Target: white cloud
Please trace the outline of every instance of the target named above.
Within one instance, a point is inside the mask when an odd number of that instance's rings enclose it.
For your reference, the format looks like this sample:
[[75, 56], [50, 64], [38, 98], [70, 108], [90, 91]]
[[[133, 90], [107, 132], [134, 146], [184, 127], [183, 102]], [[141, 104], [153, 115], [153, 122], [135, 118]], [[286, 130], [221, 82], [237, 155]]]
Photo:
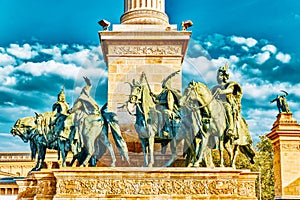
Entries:
[[267, 84], [267, 83], [262, 85], [258, 85], [254, 83], [244, 83], [243, 86], [243, 94], [249, 99], [256, 99], [261, 101], [265, 101], [274, 91], [277, 91], [277, 89], [273, 87], [275, 86], [271, 84]]
[[283, 63], [289, 63], [291, 59], [291, 56], [288, 54], [284, 54], [281, 52], [280, 52], [276, 55], [276, 59], [282, 62]]
[[231, 40], [234, 42], [241, 45], [246, 45], [251, 48], [252, 47], [253, 47], [257, 44], [257, 40], [256, 40], [252, 38], [247, 38], [241, 37], [233, 36], [232, 35]]
[[193, 50], [201, 50], [202, 48], [200, 44], [194, 44], [193, 48], [195, 49]]
[[201, 57], [193, 58], [186, 58], [183, 64], [183, 71], [188, 74], [192, 74], [193, 75], [197, 73], [205, 73], [211, 68], [211, 64], [209, 60], [205, 57], [203, 56], [199, 56]]
[[262, 51], [268, 51], [273, 54], [275, 54], [277, 52], [277, 48], [273, 45], [269, 45], [271, 44], [267, 45], [261, 48]]
[[54, 60], [61, 60], [61, 49], [59, 47], [55, 46], [52, 47], [54, 48], [48, 49], [41, 49], [41, 53], [42, 52], [46, 54], [52, 55]]
[[14, 83], [15, 78], [13, 79], [14, 78], [10, 77], [10, 74], [14, 71], [14, 67], [10, 65], [9, 65], [7, 66], [6, 66], [2, 68], [0, 68], [0, 85], [10, 85]]
[[6, 77], [4, 82], [3, 83], [4, 86], [12, 86], [16, 84], [16, 78], [14, 77]]
[[32, 51], [32, 47], [28, 44], [27, 43], [22, 46], [20, 46], [17, 44], [12, 44], [11, 43], [10, 48], [7, 49], [7, 52], [15, 56], [20, 59], [31, 59], [38, 55], [39, 54], [35, 51]]
[[78, 52], [73, 53], [71, 54], [67, 54], [63, 55], [63, 58], [64, 62], [77, 64], [75, 65], [80, 66], [81, 66], [84, 68], [91, 68], [98, 67], [102, 64], [105, 63], [99, 59], [99, 55], [89, 49], [83, 49]]
[[212, 45], [212, 43], [208, 41], [209, 42], [205, 42], [205, 44], [208, 46], [206, 47], [211, 47]]
[[16, 70], [20, 70], [26, 72], [24, 73], [29, 73], [33, 75], [34, 76], [38, 76], [50, 74], [55, 74], [59, 75], [63, 77], [75, 79], [80, 69], [80, 68], [73, 64], [65, 64], [57, 62], [53, 60], [50, 60], [50, 61], [38, 63], [29, 62], [21, 64], [20, 66], [16, 68]]
[[242, 46], [242, 49], [246, 51], [247, 53], [249, 50], [250, 49], [246, 46]]
[[16, 61], [13, 57], [6, 54], [0, 53], [0, 66], [12, 65], [16, 64]]
[[262, 64], [266, 62], [270, 57], [270, 52], [266, 51], [267, 52], [259, 53], [255, 56], [255, 61], [256, 59], [257, 64]]
[[240, 59], [238, 59], [240, 58], [234, 55], [231, 55], [229, 58], [229, 62], [232, 64], [239, 62]]
[[258, 102], [263, 101], [267, 101], [271, 100], [267, 98], [274, 96], [274, 99], [279, 92], [280, 94], [280, 90], [285, 90], [294, 95], [298, 97], [300, 97], [300, 89], [299, 91], [300, 84], [291, 84], [287, 82], [282, 82], [270, 83], [262, 81], [260, 84], [252, 83], [250, 82], [255, 82], [252, 80], [248, 80], [248, 82], [242, 84], [243, 92], [243, 94], [249, 99], [253, 99]]
[[[249, 126], [249, 130], [252, 136], [253, 140], [258, 141], [259, 141], [259, 137], [257, 136], [264, 135], [271, 132], [271, 129], [273, 124], [276, 120], [277, 110], [276, 108], [268, 110], [257, 108], [251, 108], [249, 109], [248, 109], [245, 115], [246, 120]], [[263, 124], [262, 121], [262, 116], [263, 118]]]

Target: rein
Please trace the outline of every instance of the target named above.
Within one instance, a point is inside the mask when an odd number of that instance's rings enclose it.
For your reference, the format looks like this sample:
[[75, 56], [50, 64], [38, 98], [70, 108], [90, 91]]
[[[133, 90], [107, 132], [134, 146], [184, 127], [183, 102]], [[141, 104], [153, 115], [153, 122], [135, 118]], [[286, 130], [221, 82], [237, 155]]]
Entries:
[[[214, 94], [213, 94], [211, 99], [205, 104], [201, 106], [191, 106], [186, 103], [184, 104], [183, 105], [192, 109], [201, 109], [208, 106], [215, 98], [217, 96], [217, 92], [216, 90]], [[198, 93], [196, 91], [196, 93], [198, 97]]]

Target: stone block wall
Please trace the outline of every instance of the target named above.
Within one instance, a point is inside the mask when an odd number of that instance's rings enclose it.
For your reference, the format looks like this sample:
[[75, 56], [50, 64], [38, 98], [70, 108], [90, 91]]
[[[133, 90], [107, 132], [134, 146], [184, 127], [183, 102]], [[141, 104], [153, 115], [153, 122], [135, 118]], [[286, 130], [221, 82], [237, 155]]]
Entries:
[[[149, 82], [152, 91], [157, 94], [161, 91], [161, 86], [163, 78], [164, 79], [172, 73], [178, 70], [181, 70], [181, 57], [125, 57], [114, 57], [112, 58], [108, 58], [108, 109], [112, 111], [122, 112], [122, 110], [117, 108], [127, 101], [130, 93], [130, 86], [126, 82], [132, 83], [133, 78], [138, 82], [143, 72], [145, 73]], [[171, 79], [171, 86], [181, 91], [181, 72]]]
[[273, 125], [272, 132], [266, 135], [272, 140], [272, 144], [274, 151], [274, 166], [275, 188], [275, 199], [300, 199], [300, 158], [300, 126], [297, 121], [297, 120], [293, 118], [292, 113], [280, 113], [277, 117], [277, 119]]

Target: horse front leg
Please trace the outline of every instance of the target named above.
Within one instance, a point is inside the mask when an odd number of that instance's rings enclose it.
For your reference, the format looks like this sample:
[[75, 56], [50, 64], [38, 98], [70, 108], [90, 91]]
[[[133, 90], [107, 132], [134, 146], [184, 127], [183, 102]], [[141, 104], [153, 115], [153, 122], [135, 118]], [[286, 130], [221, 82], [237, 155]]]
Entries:
[[140, 137], [140, 141], [142, 146], [144, 161], [143, 167], [147, 167], [148, 165], [148, 144], [147, 139], [141, 138]]
[[94, 148], [95, 139], [97, 138], [90, 138], [88, 139], [88, 138], [86, 139], [87, 143], [86, 145], [87, 155], [85, 159], [81, 165], [79, 166], [82, 167], [88, 167], [89, 162], [91, 158], [95, 152], [95, 146]]
[[59, 137], [58, 142], [58, 153], [59, 159], [61, 156], [62, 161], [60, 162], [59, 163], [60, 167], [66, 167], [66, 159], [67, 153], [65, 149], [65, 141], [62, 141]]
[[43, 146], [39, 148], [38, 153], [38, 157], [36, 165], [32, 170], [33, 171], [39, 171], [44, 167], [45, 163], [44, 163], [46, 152], [46, 146]]
[[148, 164], [147, 167], [153, 167], [154, 161], [154, 138], [155, 140], [154, 136], [155, 135], [151, 136], [150, 135], [149, 142], [149, 146], [148, 144], [149, 152], [149, 159], [150, 159]]
[[220, 167], [224, 167], [224, 156], [223, 158], [224, 151], [223, 153], [224, 147], [224, 141], [222, 137], [219, 141], [219, 147], [220, 161]]
[[69, 151], [64, 150], [62, 152], [61, 150], [62, 160], [62, 167], [66, 167], [66, 160], [68, 152]]
[[232, 158], [231, 161], [231, 167], [234, 169], [236, 169], [236, 165], [235, 165], [237, 154], [238, 156], [238, 145], [234, 145], [232, 152], [233, 152]]
[[[196, 156], [199, 154], [199, 158], [196, 161], [193, 166], [196, 167], [200, 166], [200, 164], [204, 159], [205, 161], [204, 156], [205, 158], [205, 153], [208, 147], [207, 148], [208, 142], [208, 138], [202, 137], [202, 141], [200, 138], [195, 137], [196, 147], [195, 149], [196, 153], [195, 152]], [[196, 150], [200, 149], [199, 150], [199, 151]], [[200, 141], [202, 142], [199, 142]]]

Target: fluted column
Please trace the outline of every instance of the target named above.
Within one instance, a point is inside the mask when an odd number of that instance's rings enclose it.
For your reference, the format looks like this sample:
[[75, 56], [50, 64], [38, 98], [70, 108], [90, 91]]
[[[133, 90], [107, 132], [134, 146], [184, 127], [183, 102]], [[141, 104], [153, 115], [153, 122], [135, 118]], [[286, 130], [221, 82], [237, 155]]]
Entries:
[[124, 0], [125, 5], [124, 6], [124, 11], [125, 11], [121, 18], [121, 23], [124, 24], [149, 24], [164, 25], [168, 25], [169, 21], [168, 17], [165, 12], [165, 0]]
[[146, 0], [142, 0], [142, 8], [145, 8], [146, 6]]
[[147, 7], [150, 8], [151, 8], [152, 4], [151, 5], [151, 0], [147, 0]]
[[161, 2], [161, 11], [164, 12], [165, 12], [165, 0], [160, 0]]

